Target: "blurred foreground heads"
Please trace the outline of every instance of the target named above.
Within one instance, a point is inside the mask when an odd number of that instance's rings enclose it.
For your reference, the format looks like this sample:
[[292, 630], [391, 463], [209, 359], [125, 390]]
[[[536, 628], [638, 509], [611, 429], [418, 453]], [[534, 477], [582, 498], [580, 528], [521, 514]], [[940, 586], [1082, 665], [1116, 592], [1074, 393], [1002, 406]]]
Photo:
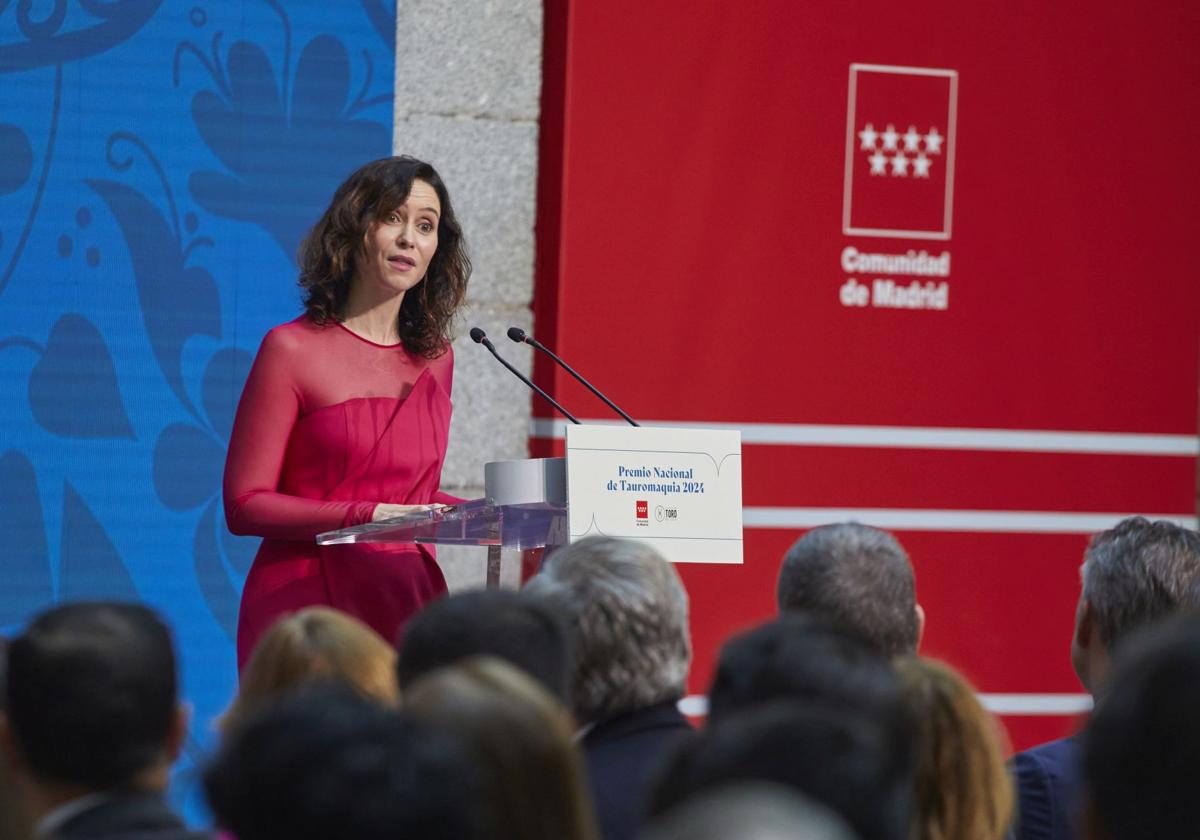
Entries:
[[903, 657], [894, 661], [904, 689], [911, 721], [916, 728], [916, 827], [913, 840], [954, 840], [959, 837], [974, 840], [1001, 840], [1010, 826], [1015, 798], [1012, 782], [1005, 766], [998, 722], [981, 706], [971, 685], [949, 667], [925, 658]]
[[337, 683], [385, 706], [395, 706], [399, 699], [394, 674], [396, 655], [394, 649], [366, 624], [351, 616], [331, 608], [318, 606], [305, 608], [277, 620], [260, 639], [241, 674], [238, 695], [221, 722], [223, 730], [233, 726], [250, 712], [307, 683], [316, 681]]
[[493, 656], [464, 659], [422, 677], [405, 691], [405, 711], [429, 726], [455, 736], [465, 745], [483, 779], [483, 797], [462, 804], [482, 812], [489, 840], [593, 840], [597, 836], [580, 753], [574, 741], [569, 712], [551, 694], [523, 671]]
[[845, 821], [862, 840], [907, 840], [913, 811], [913, 739], [898, 678], [887, 660], [863, 640], [848, 635], [826, 619], [808, 615], [787, 615], [732, 640], [722, 649], [709, 700], [709, 726], [697, 739], [676, 751], [655, 792], [650, 811], [657, 816], [703, 799], [730, 783], [770, 783], [783, 786], [827, 807]]
[[6, 687], [6, 722], [3, 739], [7, 755], [38, 822], [37, 836], [148, 838], [175, 840], [208, 836], [188, 832], [163, 800], [170, 767], [179, 753], [186, 734], [187, 715], [177, 702], [176, 665], [170, 631], [153, 611], [142, 606], [116, 603], [78, 603], [59, 606], [39, 615], [9, 647]]
[[205, 787], [218, 824], [241, 840], [485, 840], [478, 804], [485, 787], [471, 755], [455, 738], [368, 700], [342, 685], [311, 685], [250, 713], [229, 730], [219, 753], [205, 775]]
[[1200, 613], [1193, 611], [1158, 626], [1131, 641], [1118, 653], [1107, 693], [1100, 700], [1083, 736], [1082, 757], [1086, 806], [1083, 836], [1095, 840], [1134, 840], [1138, 838], [1181, 840], [1200, 835], [1200, 698]]
[[[26, 801], [18, 794], [9, 766], [10, 760], [6, 751], [0, 751], [0, 840], [24, 840], [32, 835], [31, 821]], [[6, 699], [5, 677], [7, 670], [7, 640], [0, 637], [0, 715], [5, 711], [4, 706]]]
[[574, 661], [571, 682], [571, 706], [582, 733], [581, 741], [601, 833], [605, 840], [632, 840], [640, 826], [647, 789], [666, 756], [682, 741], [695, 733], [675, 705], [683, 695], [691, 656], [687, 597], [675, 568], [646, 543], [594, 536], [558, 550], [547, 558], [540, 573], [529, 582], [525, 591], [557, 599], [565, 608], [572, 624]]
[[902, 746], [908, 745], [907, 723], [900, 683], [888, 661], [866, 641], [825, 618], [807, 614], [786, 614], [729, 640], [720, 651], [713, 682], [709, 690], [709, 723], [717, 724], [733, 714], [775, 700], [792, 700], [858, 710], [886, 725]]
[[567, 621], [558, 604], [527, 591], [495, 590], [472, 590], [447, 596], [427, 605], [407, 624], [398, 643], [400, 647], [396, 671], [400, 689], [405, 692], [421, 677], [440, 668], [474, 656], [496, 657], [522, 670], [563, 703], [569, 703], [570, 675], [570, 655]]
[[825, 807], [802, 795], [781, 786], [769, 784], [734, 784], [714, 791], [704, 798], [689, 803], [652, 822], [640, 840], [780, 840], [855, 840], [855, 836], [845, 823]]

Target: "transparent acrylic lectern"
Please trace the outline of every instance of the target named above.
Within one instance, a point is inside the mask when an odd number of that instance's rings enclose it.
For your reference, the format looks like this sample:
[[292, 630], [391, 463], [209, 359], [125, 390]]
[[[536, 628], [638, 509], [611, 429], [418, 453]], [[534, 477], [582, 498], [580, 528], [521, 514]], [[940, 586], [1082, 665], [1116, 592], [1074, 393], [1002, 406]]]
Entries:
[[485, 463], [485, 497], [442, 509], [418, 512], [391, 519], [318, 534], [317, 544], [377, 543], [467, 545], [487, 547], [487, 588], [498, 588], [502, 561], [510, 554], [516, 562], [527, 550], [553, 548], [569, 542], [569, 526], [566, 487], [566, 462], [564, 458], [548, 458]]

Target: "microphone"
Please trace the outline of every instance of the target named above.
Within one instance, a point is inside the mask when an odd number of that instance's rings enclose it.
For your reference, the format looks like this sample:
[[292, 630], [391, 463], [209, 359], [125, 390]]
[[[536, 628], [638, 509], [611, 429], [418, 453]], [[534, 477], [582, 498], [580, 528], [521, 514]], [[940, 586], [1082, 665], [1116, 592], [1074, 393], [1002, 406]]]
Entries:
[[508, 328], [507, 335], [514, 342], [528, 344], [547, 355], [556, 363], [565, 370], [630, 424], [636, 427], [640, 425], [558, 356], [535, 338], [518, 327], [513, 326]]
[[472, 327], [469, 332], [470, 337], [475, 343], [480, 344], [487, 348], [498, 361], [530, 388], [545, 399], [559, 412], [574, 424], [580, 424], [580, 421], [564, 408], [546, 392], [523, 374], [499, 354], [494, 345], [487, 337], [485, 332], [480, 327]]

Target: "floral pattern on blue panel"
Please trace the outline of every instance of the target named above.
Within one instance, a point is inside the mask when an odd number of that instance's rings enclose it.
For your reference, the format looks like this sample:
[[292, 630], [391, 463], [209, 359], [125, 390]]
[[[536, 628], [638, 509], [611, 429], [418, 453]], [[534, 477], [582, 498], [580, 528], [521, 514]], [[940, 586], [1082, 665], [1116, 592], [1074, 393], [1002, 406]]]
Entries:
[[[8, 631], [52, 602], [66, 598], [134, 598], [154, 604], [178, 633], [182, 689], [198, 715], [187, 755], [198, 764], [212, 735], [210, 720], [224, 708], [236, 684], [234, 645], [240, 586], [260, 541], [230, 534], [222, 517], [221, 472], [237, 402], [256, 346], [267, 329], [292, 314], [296, 247], [341, 180], [361, 163], [390, 154], [394, 13], [393, 0], [342, 0], [286, 4], [280, 0], [0, 0], [0, 394], [0, 530], [10, 547], [0, 568], [0, 629]], [[172, 796], [194, 824], [209, 824], [191, 775], [176, 780]]]
[[[222, 67], [219, 32], [212, 41], [210, 59], [194, 43], [181, 44], [176, 65], [185, 53], [201, 60], [217, 90], [199, 90], [192, 98], [192, 116], [199, 134], [226, 171], [198, 171], [189, 178], [189, 191], [200, 205], [219, 216], [251, 222], [264, 228], [288, 257], [294, 259], [303, 236], [314, 220], [313, 209], [324, 204], [340, 182], [360, 164], [377, 156], [390, 145], [390, 130], [379, 122], [358, 117], [366, 109], [391, 98], [367, 96], [373, 73], [369, 53], [364, 52], [365, 79], [356, 97], [351, 94], [351, 61], [345, 44], [333, 35], [318, 35], [302, 49], [292, 80], [285, 62], [277, 80], [273, 64], [261, 45], [242, 40], [232, 43]], [[327, 138], [335, 135], [339, 141], [331, 147]]]
[[37, 478], [32, 464], [26, 456], [16, 451], [0, 453], [0, 532], [6, 545], [4, 562], [0, 566], [0, 624], [8, 625], [26, 617], [31, 606], [51, 601], [53, 593], [49, 554]]
[[139, 594], [127, 569], [109, 535], [78, 492], [68, 482], [64, 488], [63, 507], [59, 599], [64, 601], [79, 600], [105, 600], [140, 601]]
[[252, 363], [251, 355], [242, 349], [226, 347], [217, 351], [207, 362], [201, 385], [201, 424], [179, 423], [168, 425], [160, 435], [154, 449], [152, 470], [155, 493], [166, 507], [182, 512], [204, 507], [192, 537], [194, 571], [201, 595], [214, 618], [231, 639], [235, 637], [239, 593], [232, 582], [248, 572], [258, 540], [232, 536], [225, 527], [223, 516], [218, 516], [224, 457], [239, 395]]
[[176, 398], [196, 417], [197, 412], [185, 388], [181, 366], [182, 349], [187, 340], [199, 335], [220, 339], [220, 302], [216, 282], [205, 268], [186, 265], [195, 247], [213, 244], [205, 237], [199, 237], [184, 245], [173, 193], [158, 160], [138, 137], [127, 132], [116, 132], [108, 140], [107, 157], [110, 165], [119, 172], [130, 170], [132, 157], [116, 157], [117, 148], [127, 144], [141, 150], [158, 176], [170, 211], [169, 219], [142, 193], [120, 182], [103, 179], [86, 179], [86, 184], [104, 200], [120, 227], [128, 246], [145, 329], [158, 364]]
[[[81, 0], [73, 7], [69, 0], [56, 0], [51, 4], [20, 0], [14, 8], [15, 22], [21, 37], [10, 41], [0, 42], [0, 73], [20, 71], [41, 67], [59, 65], [102, 53], [126, 41], [141, 29], [162, 4], [162, 0]], [[0, 16], [4, 13], [10, 0], [0, 0]]]
[[34, 159], [32, 146], [26, 133], [18, 126], [5, 123], [0, 125], [0, 195], [9, 194], [24, 186], [32, 174]]
[[28, 386], [30, 408], [36, 421], [48, 432], [67, 438], [135, 438], [123, 403], [112, 356], [99, 330], [89, 320], [78, 314], [68, 313], [56, 321], [40, 358], [30, 372]]

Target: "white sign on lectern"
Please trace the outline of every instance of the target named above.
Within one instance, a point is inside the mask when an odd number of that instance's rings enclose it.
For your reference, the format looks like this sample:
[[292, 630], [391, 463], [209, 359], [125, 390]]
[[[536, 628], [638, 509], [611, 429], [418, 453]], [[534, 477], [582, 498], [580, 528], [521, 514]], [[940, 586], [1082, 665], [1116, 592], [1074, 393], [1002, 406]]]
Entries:
[[743, 563], [740, 432], [689, 429], [571, 425], [566, 428], [567, 480], [571, 542], [595, 535], [639, 539], [648, 542], [672, 562]]

